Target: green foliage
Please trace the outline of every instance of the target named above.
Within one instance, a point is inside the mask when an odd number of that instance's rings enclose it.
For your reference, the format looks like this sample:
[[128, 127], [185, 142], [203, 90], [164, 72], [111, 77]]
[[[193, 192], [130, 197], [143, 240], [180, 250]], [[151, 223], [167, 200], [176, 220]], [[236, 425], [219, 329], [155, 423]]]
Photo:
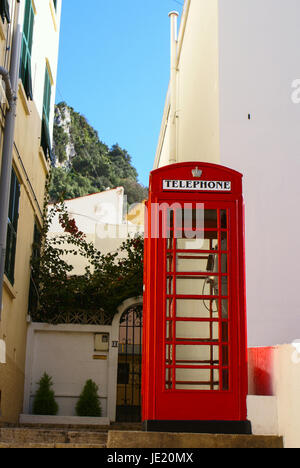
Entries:
[[60, 163], [62, 163], [67, 160], [66, 145], [67, 147], [68, 141], [68, 136], [64, 130], [61, 126], [55, 125], [54, 128], [54, 135], [53, 135], [55, 143], [55, 153]]
[[52, 385], [53, 387], [51, 376], [50, 378], [45, 372], [39, 382], [39, 387], [35, 396], [33, 406], [33, 414], [38, 415], [42, 415], [53, 416], [58, 413], [58, 406], [55, 400], [55, 396], [53, 390], [51, 390]]
[[[68, 144], [74, 148], [75, 154], [65, 167], [54, 167], [50, 191], [50, 198], [53, 203], [63, 199], [69, 199], [106, 190], [108, 188], [115, 188], [123, 185], [130, 204], [143, 201], [147, 196], [147, 189], [137, 182], [137, 170], [132, 165], [131, 158], [127, 151], [116, 144], [110, 149], [106, 144], [100, 141], [98, 134], [88, 123], [85, 117], [75, 111], [64, 102], [56, 105], [56, 115], [61, 118], [56, 118], [54, 126], [54, 145], [56, 157], [60, 163], [66, 162], [67, 156], [66, 148]], [[65, 118], [66, 110], [70, 113], [69, 134], [67, 134], [61, 124], [61, 119]]]
[[86, 383], [78, 401], [76, 405], [76, 412], [77, 416], [84, 417], [101, 417], [102, 412], [101, 405], [99, 400], [98, 391], [98, 386], [92, 380], [88, 380]]
[[[49, 214], [45, 219], [41, 242], [43, 247], [39, 258], [32, 256], [32, 275], [39, 298], [37, 308], [33, 315], [33, 319], [38, 322], [52, 322], [60, 314], [66, 314], [76, 311], [83, 311], [94, 316], [98, 314], [107, 323], [111, 323], [119, 305], [126, 299], [142, 295], [143, 285], [143, 241], [141, 237], [129, 239], [115, 252], [104, 255], [95, 248], [93, 244], [87, 242], [83, 233], [79, 231], [73, 219], [70, 219], [63, 202], [53, 206]], [[88, 265], [85, 270], [85, 274], [81, 276], [72, 275], [73, 266], [67, 263], [65, 255], [78, 255], [87, 261]], [[47, 237], [47, 232], [53, 218], [57, 214], [65, 233], [55, 238]]]

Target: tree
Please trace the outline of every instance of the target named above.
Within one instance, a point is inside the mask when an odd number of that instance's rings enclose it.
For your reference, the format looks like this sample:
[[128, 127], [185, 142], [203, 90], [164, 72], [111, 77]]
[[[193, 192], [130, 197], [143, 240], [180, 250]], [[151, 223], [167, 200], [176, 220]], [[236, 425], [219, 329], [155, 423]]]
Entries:
[[101, 405], [99, 400], [98, 391], [98, 386], [92, 380], [88, 380], [86, 383], [78, 401], [76, 405], [76, 414], [81, 417], [101, 417], [102, 412]]
[[58, 406], [55, 400], [54, 391], [50, 389], [53, 386], [51, 377], [50, 377], [45, 372], [39, 382], [39, 387], [35, 396], [33, 407], [33, 414], [38, 415], [56, 415], [58, 412]]

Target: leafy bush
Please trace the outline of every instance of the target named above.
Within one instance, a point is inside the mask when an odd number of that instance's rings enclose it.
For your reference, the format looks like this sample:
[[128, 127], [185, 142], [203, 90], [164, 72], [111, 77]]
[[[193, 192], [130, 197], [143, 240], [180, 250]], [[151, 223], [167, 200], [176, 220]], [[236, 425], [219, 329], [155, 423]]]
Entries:
[[[144, 245], [142, 237], [127, 240], [116, 252], [105, 255], [98, 251], [92, 243], [87, 242], [84, 234], [78, 230], [75, 222], [69, 215], [64, 204], [54, 205], [50, 211], [49, 215], [44, 217], [44, 225], [40, 241], [42, 246], [33, 246], [41, 252], [39, 256], [32, 256], [31, 265], [32, 269], [31, 274], [38, 296], [36, 309], [30, 311], [33, 321], [55, 323], [58, 314], [67, 316], [70, 312], [79, 311], [85, 311], [89, 314], [94, 315], [104, 316], [102, 323], [109, 324], [111, 323], [119, 305], [125, 300], [131, 297], [141, 296], [143, 291], [143, 263]], [[73, 275], [73, 266], [67, 263], [65, 257], [72, 254], [81, 256], [88, 264], [83, 275]], [[47, 233], [52, 220], [57, 215], [65, 233], [54, 238], [47, 237]]]
[[33, 408], [33, 414], [38, 415], [56, 415], [58, 412], [58, 406], [55, 400], [54, 391], [50, 389], [53, 386], [52, 379], [45, 373], [39, 382], [39, 387], [34, 399]]
[[101, 417], [102, 412], [101, 405], [99, 400], [98, 391], [98, 386], [92, 380], [88, 380], [85, 385], [76, 406], [76, 414], [81, 417]]

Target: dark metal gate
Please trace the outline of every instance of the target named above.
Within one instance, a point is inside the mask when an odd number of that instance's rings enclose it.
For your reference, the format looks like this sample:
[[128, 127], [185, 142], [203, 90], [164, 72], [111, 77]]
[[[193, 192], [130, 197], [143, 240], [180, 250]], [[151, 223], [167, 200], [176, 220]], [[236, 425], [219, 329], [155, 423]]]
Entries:
[[118, 373], [117, 388], [117, 412], [116, 417], [118, 422], [141, 422], [141, 380], [142, 358], [142, 326], [143, 322], [142, 313], [142, 306], [137, 306], [128, 310], [122, 315], [120, 323], [119, 344]]

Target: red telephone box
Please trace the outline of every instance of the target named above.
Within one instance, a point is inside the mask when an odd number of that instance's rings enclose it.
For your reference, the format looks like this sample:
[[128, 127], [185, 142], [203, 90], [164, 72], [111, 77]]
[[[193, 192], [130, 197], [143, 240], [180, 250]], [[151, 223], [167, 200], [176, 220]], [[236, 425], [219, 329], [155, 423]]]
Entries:
[[251, 424], [247, 420], [246, 398], [247, 394], [247, 358], [243, 203], [241, 174], [228, 168], [212, 164], [190, 162], [171, 165], [152, 171], [150, 178], [150, 190], [146, 214], [144, 315], [143, 342], [142, 417], [145, 430], [154, 431], [233, 433], [251, 433]]

